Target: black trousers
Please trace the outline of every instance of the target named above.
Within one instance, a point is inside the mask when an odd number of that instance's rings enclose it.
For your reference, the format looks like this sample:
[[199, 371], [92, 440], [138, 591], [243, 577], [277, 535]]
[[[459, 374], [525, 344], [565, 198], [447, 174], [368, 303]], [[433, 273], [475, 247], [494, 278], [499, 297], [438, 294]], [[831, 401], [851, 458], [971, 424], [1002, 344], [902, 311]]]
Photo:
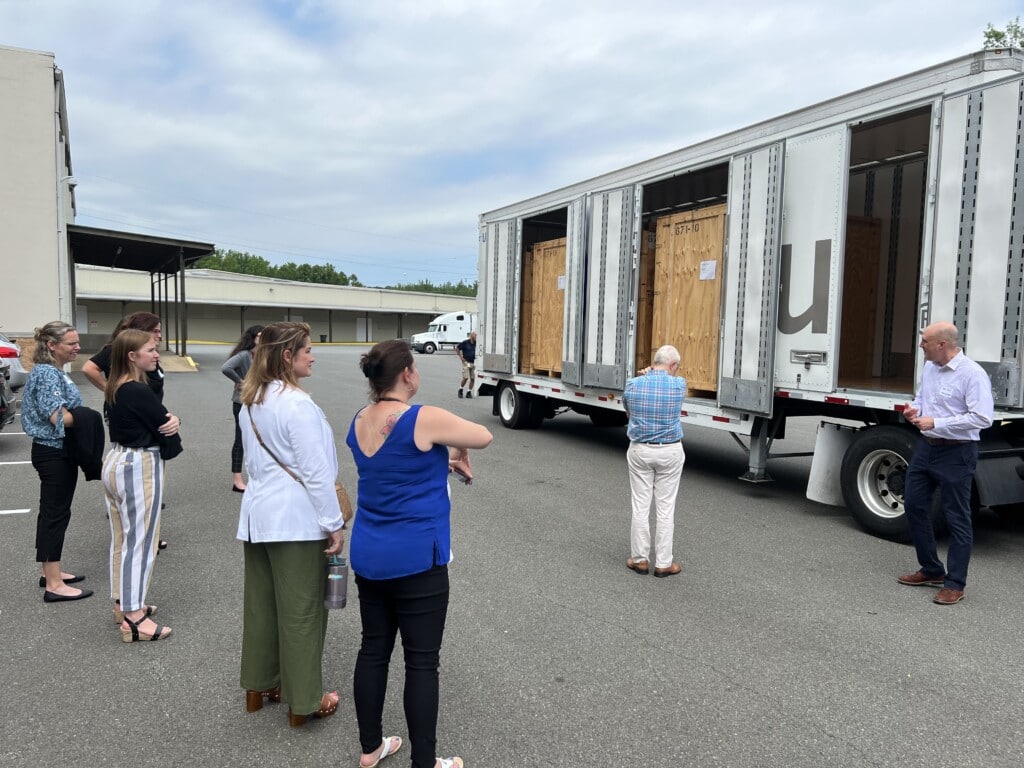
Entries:
[[232, 404], [235, 428], [234, 440], [231, 451], [231, 469], [232, 473], [241, 473], [243, 464], [243, 442], [239, 422], [239, 415], [242, 405], [234, 402]]
[[378, 748], [383, 738], [382, 717], [388, 678], [388, 668], [397, 632], [401, 632], [406, 671], [404, 695], [404, 707], [412, 753], [411, 758], [413, 768], [434, 768], [436, 757], [436, 731], [439, 695], [439, 658], [449, 598], [448, 566], [440, 566], [421, 573], [395, 579], [373, 580], [356, 576], [362, 625], [362, 643], [357, 658], [354, 675], [354, 698], [362, 752], [367, 754]]
[[36, 562], [54, 562], [61, 561], [65, 535], [71, 516], [71, 507], [78, 480], [78, 468], [61, 450], [33, 442], [31, 450], [31, 461], [39, 476], [41, 485], [36, 537]]

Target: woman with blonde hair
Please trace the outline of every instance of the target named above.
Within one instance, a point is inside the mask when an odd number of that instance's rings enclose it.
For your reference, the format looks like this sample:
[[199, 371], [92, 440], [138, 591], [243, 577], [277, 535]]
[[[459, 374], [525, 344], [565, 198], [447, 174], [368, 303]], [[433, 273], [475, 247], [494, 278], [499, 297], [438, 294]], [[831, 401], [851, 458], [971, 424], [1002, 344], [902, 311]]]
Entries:
[[123, 642], [154, 641], [169, 637], [172, 629], [157, 624], [152, 618], [157, 608], [145, 603], [157, 551], [160, 515], [164, 490], [164, 461], [181, 453], [181, 442], [176, 429], [170, 436], [159, 431], [167, 422], [167, 412], [147, 383], [147, 375], [159, 364], [159, 353], [152, 333], [130, 329], [121, 332], [114, 341], [105, 393], [112, 447], [104, 460], [103, 479], [111, 528], [110, 573], [115, 616], [120, 622]]
[[343, 520], [335, 488], [338, 466], [333, 432], [322, 411], [299, 385], [302, 379], [311, 376], [314, 359], [310, 345], [308, 324], [283, 321], [266, 326], [254, 351], [253, 363], [242, 385], [240, 422], [249, 479], [243, 499], [237, 532], [244, 549], [244, 609], [240, 682], [245, 691], [248, 712], [260, 710], [264, 699], [289, 702], [291, 726], [302, 726], [309, 716], [323, 718], [334, 714], [338, 705], [338, 693], [323, 691], [322, 660], [327, 621], [323, 598], [326, 575], [324, 554], [340, 554], [343, 544]]
[[79, 335], [73, 326], [61, 321], [53, 321], [35, 330], [36, 348], [33, 357], [34, 366], [29, 374], [22, 396], [22, 424], [26, 434], [32, 436], [31, 461], [39, 476], [41, 485], [35, 544], [37, 561], [41, 563], [40, 586], [46, 588], [43, 597], [45, 602], [71, 601], [86, 598], [93, 594], [92, 590], [67, 586], [82, 581], [84, 576], [65, 573], [60, 569], [65, 536], [71, 518], [71, 506], [77, 485], [78, 465], [64, 452], [65, 430], [74, 426], [72, 410], [83, 405], [81, 393], [63, 369], [76, 358], [80, 349]]

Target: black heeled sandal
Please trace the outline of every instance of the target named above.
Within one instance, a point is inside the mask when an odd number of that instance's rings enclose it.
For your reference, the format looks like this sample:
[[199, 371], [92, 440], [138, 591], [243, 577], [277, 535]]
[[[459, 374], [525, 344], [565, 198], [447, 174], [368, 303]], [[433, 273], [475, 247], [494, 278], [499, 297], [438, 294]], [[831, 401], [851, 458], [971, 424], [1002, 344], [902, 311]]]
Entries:
[[[113, 609], [115, 618], [115, 623], [120, 624], [125, 620], [124, 612], [120, 610], [120, 601], [115, 599], [115, 608]], [[145, 605], [146, 614], [140, 621], [153, 616], [157, 613], [157, 605]]]
[[155, 641], [168, 638], [171, 634], [171, 629], [162, 625], [156, 624], [156, 631], [151, 634], [140, 632], [139, 625], [149, 617], [144, 616], [137, 621], [133, 621], [126, 616], [123, 621], [129, 625], [128, 629], [122, 628], [120, 629], [122, 641], [126, 643], [145, 641]]
[[246, 690], [246, 708], [247, 712], [252, 713], [262, 709], [264, 699], [278, 704], [281, 700], [281, 689], [279, 685], [277, 688], [262, 690]]

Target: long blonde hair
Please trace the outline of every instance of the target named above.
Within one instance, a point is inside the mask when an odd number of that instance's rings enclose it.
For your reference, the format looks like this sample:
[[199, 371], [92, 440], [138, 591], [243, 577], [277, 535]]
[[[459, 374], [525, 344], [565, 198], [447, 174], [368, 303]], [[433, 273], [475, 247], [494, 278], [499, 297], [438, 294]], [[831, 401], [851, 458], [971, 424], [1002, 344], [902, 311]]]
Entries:
[[243, 404], [249, 406], [263, 402], [268, 384], [274, 381], [282, 381], [287, 386], [299, 389], [300, 385], [294, 373], [291, 362], [285, 359], [285, 351], [290, 351], [292, 360], [309, 343], [310, 327], [307, 323], [287, 322], [277, 322], [269, 325], [264, 328], [260, 337], [260, 341], [253, 350], [253, 363], [242, 384], [240, 396]]
[[143, 348], [146, 344], [154, 342], [153, 333], [135, 329], [125, 329], [118, 334], [113, 343], [111, 356], [110, 371], [104, 390], [104, 399], [108, 405], [114, 405], [116, 392], [126, 376], [133, 381], [145, 383], [146, 379], [144, 372], [134, 365], [129, 356], [129, 352], [136, 352]]

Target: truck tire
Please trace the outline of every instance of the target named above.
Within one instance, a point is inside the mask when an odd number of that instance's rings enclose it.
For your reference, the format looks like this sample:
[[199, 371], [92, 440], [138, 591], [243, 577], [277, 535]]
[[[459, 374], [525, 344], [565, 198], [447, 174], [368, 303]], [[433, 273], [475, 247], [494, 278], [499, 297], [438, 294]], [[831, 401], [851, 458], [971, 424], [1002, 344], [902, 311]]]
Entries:
[[[904, 496], [907, 469], [915, 446], [916, 434], [909, 429], [892, 426], [878, 426], [861, 430], [846, 451], [841, 465], [840, 484], [845, 503], [857, 523], [869, 533], [898, 542], [909, 542], [910, 534], [905, 517]], [[945, 533], [946, 525], [937, 493], [932, 503], [932, 520], [938, 536]]]
[[433, 354], [436, 350], [436, 345], [432, 342], [427, 342], [424, 346], [424, 352], [427, 354]]
[[534, 406], [533, 398], [517, 390], [511, 382], [501, 382], [497, 393], [498, 407], [498, 414], [504, 426], [511, 429], [523, 429], [536, 427], [539, 423], [536, 419], [536, 414], [542, 411]]

